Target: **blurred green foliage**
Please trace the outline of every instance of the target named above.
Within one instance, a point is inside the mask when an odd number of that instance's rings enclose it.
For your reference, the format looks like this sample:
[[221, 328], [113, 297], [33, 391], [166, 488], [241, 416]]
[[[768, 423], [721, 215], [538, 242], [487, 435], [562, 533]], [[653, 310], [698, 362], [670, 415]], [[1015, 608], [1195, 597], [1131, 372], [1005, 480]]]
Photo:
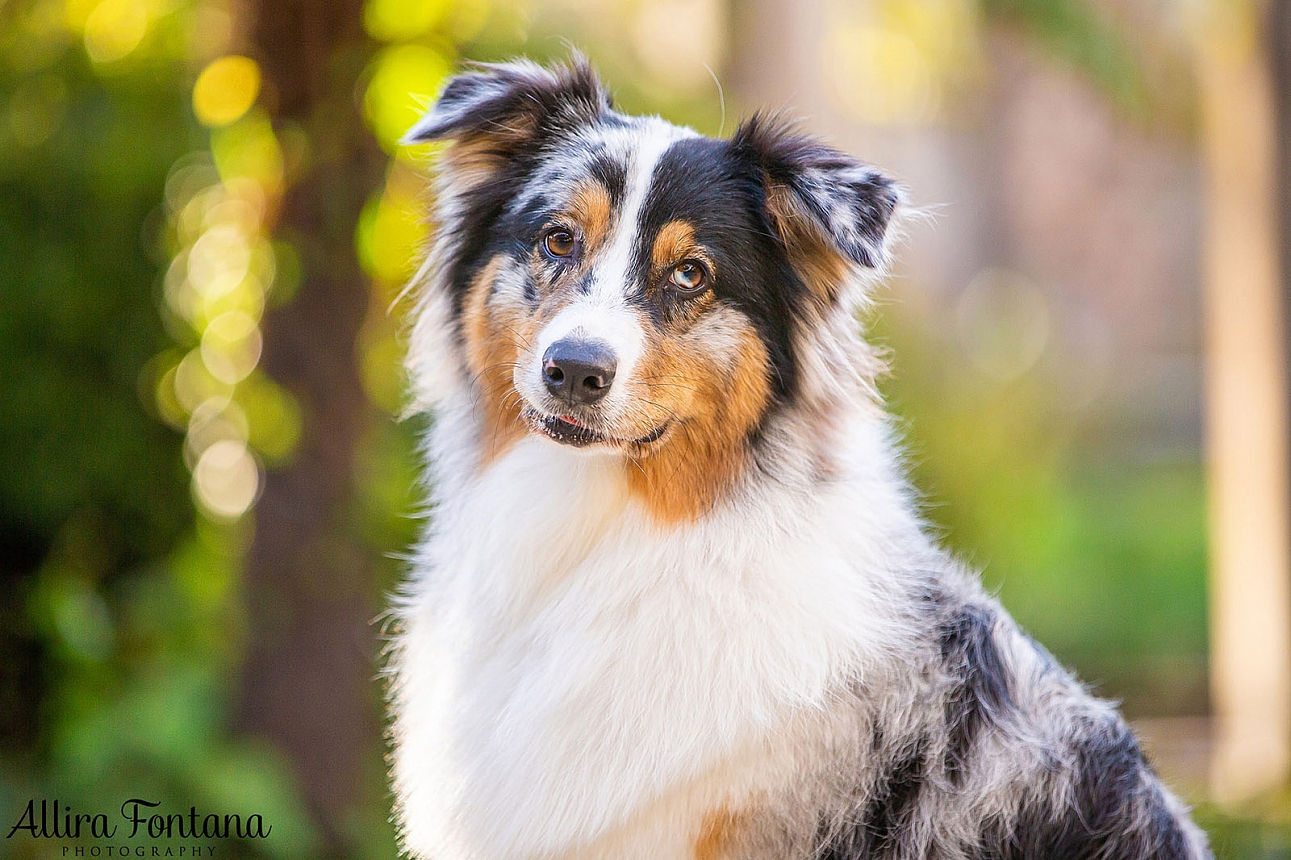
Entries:
[[[0, 805], [9, 828], [29, 798], [58, 798], [64, 806], [113, 814], [127, 797], [149, 798], [168, 808], [261, 811], [284, 838], [265, 843], [265, 856], [310, 856], [311, 825], [299, 809], [288, 769], [274, 751], [230, 735], [224, 721], [241, 650], [237, 571], [246, 528], [212, 523], [195, 515], [180, 435], [160, 419], [156, 397], [158, 360], [174, 342], [158, 311], [162, 276], [170, 260], [163, 192], [173, 165], [203, 137], [188, 108], [192, 74], [188, 43], [192, 9], [186, 6], [151, 21], [140, 46], [110, 65], [91, 61], [72, 8], [32, 1], [0, 7], [0, 370], [5, 386], [0, 401], [0, 573]], [[15, 857], [56, 856], [61, 844], [13, 838], [0, 851]]]
[[1102, 16], [1096, 5], [1080, 0], [980, 0], [983, 11], [994, 19], [1019, 25], [1031, 33], [1054, 55], [1088, 75], [1122, 108], [1133, 114], [1142, 114], [1146, 109], [1149, 96], [1141, 70], [1123, 34]]
[[[277, 241], [266, 261], [259, 242], [274, 197], [309, 146], [292, 127], [277, 129], [235, 91], [259, 84], [243, 60], [206, 62], [231, 42], [229, 11], [221, 2], [30, 2], [0, 5], [0, 356], [5, 384], [0, 408], [0, 565], [0, 809], [11, 827], [29, 799], [58, 799], [64, 809], [116, 814], [122, 800], [137, 796], [161, 803], [164, 811], [259, 812], [274, 828], [271, 839], [219, 843], [226, 857], [317, 857], [322, 849], [318, 825], [306, 814], [290, 761], [266, 743], [232, 733], [229, 720], [247, 639], [241, 568], [253, 532], [241, 497], [216, 468], [202, 470], [208, 452], [249, 450], [268, 466], [290, 462], [300, 420], [289, 396], [253, 366], [258, 352], [243, 348], [266, 304], [288, 302], [302, 274], [293, 245]], [[398, 219], [384, 219], [379, 255], [365, 255], [380, 286], [360, 347], [370, 396], [389, 411], [362, 436], [353, 465], [358, 491], [351, 514], [340, 519], [377, 560], [413, 539], [414, 424], [391, 421], [401, 402], [397, 321], [387, 311], [424, 234], [406, 168]], [[434, 93], [456, 60], [453, 37], [441, 31], [417, 33], [430, 43], [391, 73], [384, 53], [366, 77], [371, 103], [412, 104], [409, 92]], [[372, 737], [370, 805], [335, 825], [347, 834], [347, 856], [394, 856], [379, 738]], [[59, 857], [66, 842], [23, 839], [0, 841], [0, 856]], [[399, 562], [390, 557], [376, 565], [383, 588], [392, 587]], [[379, 134], [411, 120], [396, 111], [392, 122], [369, 112]], [[247, 252], [251, 263], [242, 275], [228, 269]], [[471, 8], [457, 3], [454, 21]]]

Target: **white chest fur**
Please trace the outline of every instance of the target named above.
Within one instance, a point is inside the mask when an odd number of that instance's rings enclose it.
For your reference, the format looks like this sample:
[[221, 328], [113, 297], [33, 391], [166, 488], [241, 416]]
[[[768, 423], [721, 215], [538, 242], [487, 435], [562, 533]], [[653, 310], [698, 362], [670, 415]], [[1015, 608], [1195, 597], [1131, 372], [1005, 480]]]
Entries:
[[680, 791], [799, 709], [816, 707], [839, 674], [861, 672], [902, 636], [891, 569], [901, 541], [919, 532], [900, 488], [879, 470], [813, 496], [773, 491], [745, 499], [686, 527], [661, 528], [628, 496], [619, 464], [529, 436], [476, 478], [458, 483], [419, 554], [402, 614], [403, 629], [395, 662], [395, 776], [409, 850], [441, 860], [573, 856], [579, 847], [612, 837], [635, 813], [666, 793]]

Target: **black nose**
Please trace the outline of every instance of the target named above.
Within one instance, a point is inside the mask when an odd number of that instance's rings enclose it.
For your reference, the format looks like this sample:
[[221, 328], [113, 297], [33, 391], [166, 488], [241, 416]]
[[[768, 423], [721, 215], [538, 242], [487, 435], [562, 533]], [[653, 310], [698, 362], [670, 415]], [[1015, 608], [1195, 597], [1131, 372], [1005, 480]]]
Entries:
[[615, 354], [606, 343], [594, 340], [561, 339], [552, 344], [543, 355], [542, 372], [544, 381], [551, 394], [567, 403], [589, 405], [600, 400], [608, 393], [614, 378], [617, 361]]

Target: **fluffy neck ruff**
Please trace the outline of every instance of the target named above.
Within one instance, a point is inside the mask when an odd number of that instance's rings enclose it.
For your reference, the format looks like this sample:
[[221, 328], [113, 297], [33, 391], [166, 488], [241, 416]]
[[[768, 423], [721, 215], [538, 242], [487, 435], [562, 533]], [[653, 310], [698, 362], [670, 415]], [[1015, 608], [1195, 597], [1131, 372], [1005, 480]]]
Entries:
[[[837, 400], [825, 426], [808, 391], [799, 410], [786, 409], [769, 421], [759, 442], [758, 461], [719, 503], [689, 522], [661, 523], [635, 493], [620, 457], [575, 451], [529, 435], [482, 469], [470, 393], [462, 388], [443, 401], [428, 444], [436, 486], [435, 521], [420, 549], [399, 611], [400, 625], [393, 661], [395, 780], [407, 848], [427, 854], [455, 850], [462, 856], [571, 856], [627, 827], [649, 805], [696, 784], [803, 713], [819, 712], [840, 683], [877, 682], [915, 633], [908, 619], [910, 582], [901, 573], [911, 558], [930, 552], [893, 454], [887, 422], [863, 397]], [[829, 456], [822, 461], [821, 438], [828, 439]]]

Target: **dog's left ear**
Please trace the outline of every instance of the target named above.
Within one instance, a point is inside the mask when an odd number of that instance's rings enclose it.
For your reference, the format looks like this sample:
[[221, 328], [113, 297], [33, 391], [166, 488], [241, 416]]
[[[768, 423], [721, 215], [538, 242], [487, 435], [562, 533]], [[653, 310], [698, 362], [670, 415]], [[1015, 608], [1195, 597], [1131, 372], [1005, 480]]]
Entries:
[[756, 115], [741, 123], [730, 142], [735, 152], [760, 172], [765, 195], [765, 213], [777, 236], [792, 256], [813, 256], [826, 249], [864, 267], [879, 268], [886, 262], [886, 241], [889, 225], [902, 197], [899, 188], [881, 173], [797, 131], [791, 124], [763, 115]]
[[430, 110], [403, 138], [404, 144], [449, 139], [468, 145], [482, 144], [493, 153], [502, 156], [513, 154], [537, 143], [545, 135], [567, 132], [594, 122], [611, 109], [608, 95], [585, 58], [576, 53], [567, 64], [546, 68], [525, 60], [496, 64], [473, 64], [470, 70], [451, 78]]

